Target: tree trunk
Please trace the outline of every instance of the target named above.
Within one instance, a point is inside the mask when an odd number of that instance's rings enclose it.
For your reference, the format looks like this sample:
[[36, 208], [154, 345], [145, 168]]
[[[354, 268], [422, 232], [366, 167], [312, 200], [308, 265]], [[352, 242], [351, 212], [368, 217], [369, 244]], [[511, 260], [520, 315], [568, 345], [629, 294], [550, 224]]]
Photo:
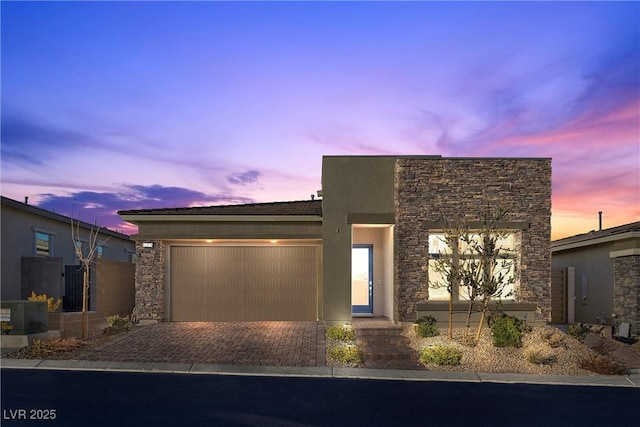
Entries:
[[468, 334], [470, 327], [470, 321], [473, 309], [474, 304], [474, 300], [470, 300], [467, 314], [466, 325], [464, 333], [464, 335], [465, 339], [468, 335]]
[[82, 299], [83, 297], [82, 316], [82, 339], [86, 341], [88, 334], [88, 286], [89, 288], [88, 279], [88, 268], [85, 268], [83, 274], [83, 292]]
[[453, 297], [452, 292], [450, 292], [449, 299], [449, 308], [448, 329], [448, 338], [452, 340], [452, 329], [453, 309]]
[[480, 320], [478, 328], [475, 339], [476, 343], [478, 343], [480, 338], [488, 307], [490, 298], [485, 297], [483, 300], [483, 306]]

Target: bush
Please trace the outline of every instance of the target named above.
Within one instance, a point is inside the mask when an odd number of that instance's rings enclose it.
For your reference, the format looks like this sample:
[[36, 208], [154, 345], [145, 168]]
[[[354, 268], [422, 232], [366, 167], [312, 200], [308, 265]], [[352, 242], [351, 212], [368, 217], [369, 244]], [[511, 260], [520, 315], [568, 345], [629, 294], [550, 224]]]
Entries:
[[420, 361], [425, 364], [432, 363], [439, 365], [459, 365], [462, 357], [462, 352], [456, 348], [438, 345], [436, 346], [423, 348], [420, 352]]
[[585, 325], [581, 323], [573, 323], [575, 324], [570, 324], [568, 330], [568, 334], [572, 336], [581, 341], [583, 341], [586, 336], [588, 332], [590, 332], [589, 328]]
[[415, 321], [417, 335], [422, 338], [432, 337], [440, 335], [440, 331], [436, 324], [436, 319], [431, 316], [424, 316]]
[[602, 375], [623, 375], [627, 372], [624, 367], [615, 361], [608, 357], [603, 355], [594, 355], [580, 359], [577, 363], [578, 367]]
[[326, 329], [326, 334], [327, 338], [342, 342], [356, 342], [355, 333], [350, 325], [342, 325], [344, 326], [334, 325], [336, 326], [331, 326]]
[[36, 293], [32, 291], [31, 296], [27, 297], [29, 301], [46, 301], [48, 306], [48, 312], [54, 312], [58, 310], [62, 303], [61, 298], [56, 301], [53, 297], [49, 297], [45, 294], [40, 295], [36, 295]]
[[524, 354], [527, 360], [531, 363], [540, 365], [540, 364], [544, 365], [551, 364], [557, 360], [557, 358], [553, 351], [545, 345], [537, 344], [530, 347], [525, 350]]
[[128, 316], [123, 317], [118, 315], [114, 315], [106, 318], [107, 324], [108, 325], [104, 332], [105, 333], [117, 333], [129, 330], [131, 325], [130, 321]]
[[348, 364], [361, 365], [363, 362], [363, 353], [357, 346], [353, 345], [339, 345], [329, 349], [329, 356], [333, 361], [342, 363], [343, 364]]
[[505, 315], [496, 317], [492, 320], [491, 331], [492, 339], [494, 347], [522, 347], [522, 335], [523, 333], [521, 320]]
[[561, 346], [564, 346], [564, 342], [565, 334], [560, 331], [552, 329], [545, 329], [541, 335], [543, 339], [549, 346], [553, 348], [557, 348]]

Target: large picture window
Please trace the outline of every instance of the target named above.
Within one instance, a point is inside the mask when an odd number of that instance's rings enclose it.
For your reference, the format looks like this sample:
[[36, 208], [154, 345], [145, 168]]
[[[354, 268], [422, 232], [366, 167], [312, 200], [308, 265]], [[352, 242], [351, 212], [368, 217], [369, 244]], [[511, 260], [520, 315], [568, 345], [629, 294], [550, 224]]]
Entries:
[[[451, 264], [460, 268], [466, 268], [468, 272], [471, 268], [480, 269], [480, 256], [477, 249], [482, 245], [482, 235], [470, 233], [463, 238], [459, 238], [456, 243], [450, 242], [448, 243], [443, 232], [431, 232], [429, 236], [429, 258], [428, 262], [429, 292], [429, 300], [449, 300], [447, 272], [438, 267], [443, 265], [439, 260], [446, 256]], [[515, 234], [502, 235], [496, 241], [496, 248], [499, 254], [496, 258], [496, 263], [492, 271], [494, 278], [501, 277], [501, 282], [505, 284], [500, 298], [504, 300], [510, 300], [514, 299], [516, 276], [516, 244]], [[470, 299], [469, 288], [459, 283], [452, 291], [453, 300], [464, 301]]]

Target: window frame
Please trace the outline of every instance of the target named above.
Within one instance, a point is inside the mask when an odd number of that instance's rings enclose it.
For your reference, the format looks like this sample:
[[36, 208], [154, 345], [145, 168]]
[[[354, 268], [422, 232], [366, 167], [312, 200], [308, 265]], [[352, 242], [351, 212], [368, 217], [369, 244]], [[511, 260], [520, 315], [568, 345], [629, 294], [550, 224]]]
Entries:
[[[453, 257], [453, 262], [459, 264], [460, 260], [468, 260], [479, 259], [479, 255], [467, 252], [462, 249], [466, 244], [459, 237], [457, 246], [451, 251], [448, 246], [444, 241], [445, 230], [429, 230], [428, 247], [427, 272], [429, 292], [428, 301], [448, 301], [449, 297], [449, 293], [445, 287], [441, 288], [434, 288], [430, 286], [432, 282], [431, 277], [433, 270], [430, 263], [445, 256]], [[515, 281], [507, 289], [506, 295], [510, 293], [512, 295], [498, 297], [502, 300], [509, 301], [515, 301], [515, 294], [520, 282], [518, 264], [520, 260], [519, 254], [517, 250], [519, 230], [505, 230], [509, 233], [510, 245], [507, 249], [507, 255], [499, 258], [504, 259], [512, 260], [513, 264], [510, 269], [515, 277]], [[454, 302], [464, 302], [470, 300], [460, 295], [466, 294], [466, 290], [459, 284], [452, 289], [451, 295]], [[439, 246], [444, 245], [444, 251], [436, 252], [432, 252], [432, 235], [437, 241]], [[472, 236], [480, 236], [479, 230], [471, 230], [467, 233]], [[436, 298], [431, 297], [435, 293], [431, 291], [436, 291], [438, 294]], [[444, 294], [438, 290], [444, 288]]]
[[[56, 233], [48, 230], [35, 227], [32, 228], [34, 235], [33, 233], [34, 252], [34, 256], [43, 258], [50, 257], [54, 257], [54, 242]], [[47, 236], [47, 253], [43, 254], [39, 253], [38, 246], [38, 234], [42, 235]]]

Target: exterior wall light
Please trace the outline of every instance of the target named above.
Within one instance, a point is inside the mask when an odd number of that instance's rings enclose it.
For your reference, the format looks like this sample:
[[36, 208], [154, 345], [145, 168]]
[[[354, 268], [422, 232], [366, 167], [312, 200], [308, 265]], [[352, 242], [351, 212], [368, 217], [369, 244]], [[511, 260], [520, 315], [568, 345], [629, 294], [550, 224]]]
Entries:
[[143, 242], [142, 245], [143, 248], [152, 248], [154, 247], [154, 243], [152, 242]]

